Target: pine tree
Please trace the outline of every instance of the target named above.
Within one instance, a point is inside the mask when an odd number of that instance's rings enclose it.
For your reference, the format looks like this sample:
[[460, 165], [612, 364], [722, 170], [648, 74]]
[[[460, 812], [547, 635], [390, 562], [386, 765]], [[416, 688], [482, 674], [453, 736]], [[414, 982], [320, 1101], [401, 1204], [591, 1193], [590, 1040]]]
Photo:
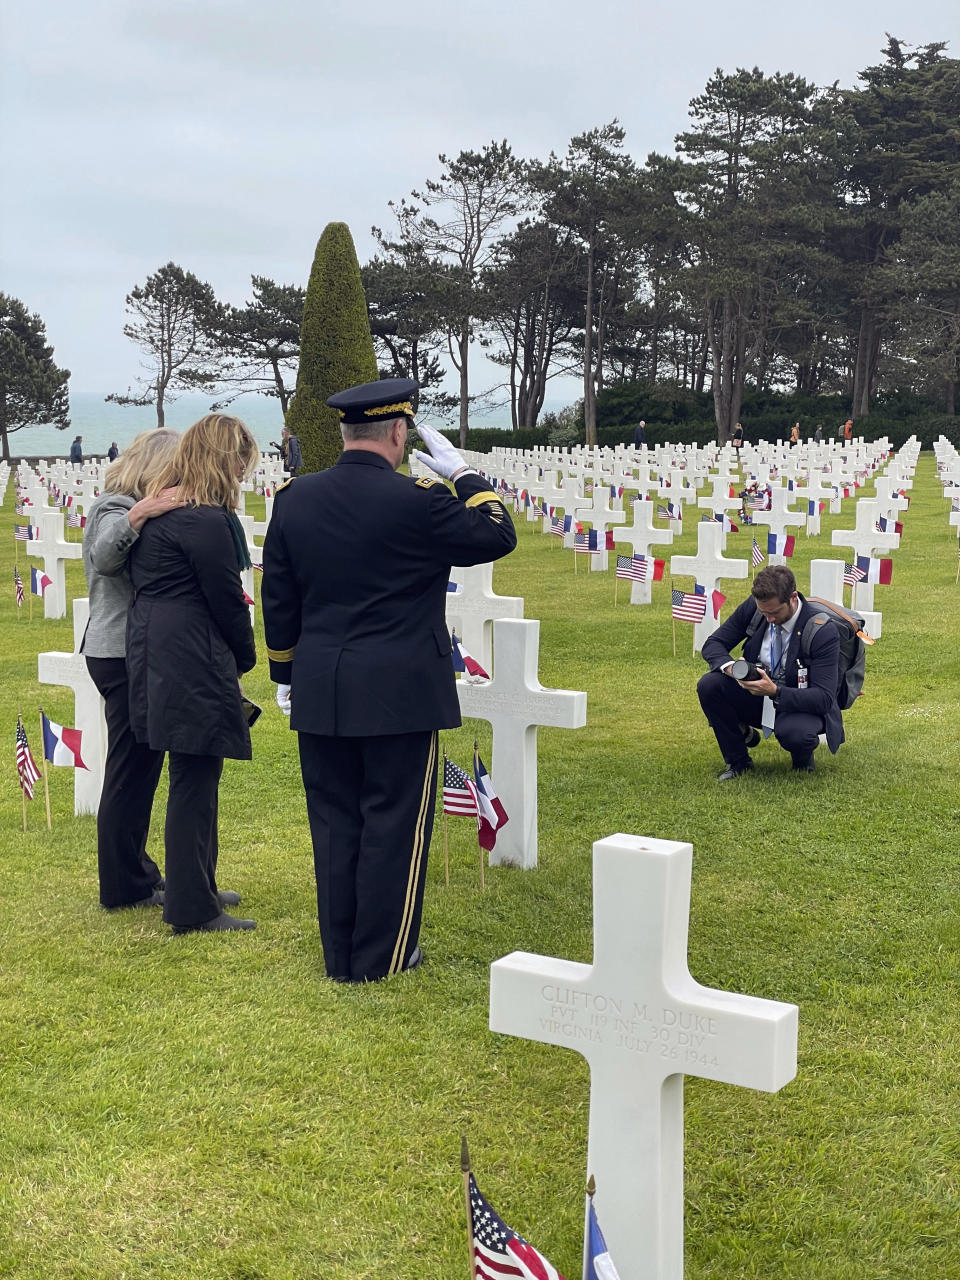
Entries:
[[300, 360], [295, 396], [286, 416], [286, 428], [299, 437], [305, 472], [317, 471], [333, 465], [342, 449], [338, 412], [325, 404], [328, 397], [351, 386], [378, 379], [378, 372], [358, 261], [349, 228], [345, 223], [329, 223], [318, 241], [307, 290], [301, 332]]
[[0, 292], [0, 448], [3, 460], [10, 460], [9, 434], [30, 425], [51, 424], [62, 430], [70, 426], [68, 388], [69, 370], [59, 368], [53, 361], [53, 347], [47, 344], [45, 325], [39, 315], [32, 314], [20, 300]]

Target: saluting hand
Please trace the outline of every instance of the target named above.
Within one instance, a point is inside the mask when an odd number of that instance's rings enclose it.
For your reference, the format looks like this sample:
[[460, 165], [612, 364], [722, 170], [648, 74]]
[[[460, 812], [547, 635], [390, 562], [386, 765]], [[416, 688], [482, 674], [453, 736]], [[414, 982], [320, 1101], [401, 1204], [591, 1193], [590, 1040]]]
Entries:
[[451, 479], [459, 472], [468, 469], [465, 459], [442, 434], [427, 424], [418, 426], [417, 431], [429, 451], [429, 455], [420, 450], [414, 450], [413, 454], [418, 460], [444, 478]]

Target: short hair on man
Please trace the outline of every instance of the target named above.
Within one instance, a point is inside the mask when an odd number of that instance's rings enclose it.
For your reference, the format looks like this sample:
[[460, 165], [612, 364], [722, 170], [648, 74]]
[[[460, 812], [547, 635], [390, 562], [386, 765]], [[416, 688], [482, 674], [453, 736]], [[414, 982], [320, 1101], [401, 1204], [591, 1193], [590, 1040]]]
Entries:
[[364, 423], [353, 423], [341, 422], [340, 426], [342, 435], [345, 442], [386, 440], [394, 422], [401, 418], [409, 424], [409, 420], [403, 415], [398, 415], [387, 419], [379, 418]]
[[776, 598], [782, 603], [786, 603], [797, 590], [796, 579], [791, 569], [786, 566], [776, 565], [763, 568], [755, 576], [751, 590], [752, 597], [756, 600], [763, 600]]

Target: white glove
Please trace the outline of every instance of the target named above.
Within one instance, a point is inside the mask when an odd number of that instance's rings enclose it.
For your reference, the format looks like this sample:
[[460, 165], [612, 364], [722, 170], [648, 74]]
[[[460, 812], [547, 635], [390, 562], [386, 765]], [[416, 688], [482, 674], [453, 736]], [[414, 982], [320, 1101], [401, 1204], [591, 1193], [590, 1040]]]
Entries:
[[291, 684], [278, 684], [276, 691], [276, 701], [279, 708], [285, 715], [290, 716], [291, 712]]
[[423, 424], [417, 428], [419, 434], [430, 454], [417, 450], [413, 451], [415, 458], [444, 478], [451, 479], [455, 472], [468, 469], [466, 461], [453, 445], [433, 427]]

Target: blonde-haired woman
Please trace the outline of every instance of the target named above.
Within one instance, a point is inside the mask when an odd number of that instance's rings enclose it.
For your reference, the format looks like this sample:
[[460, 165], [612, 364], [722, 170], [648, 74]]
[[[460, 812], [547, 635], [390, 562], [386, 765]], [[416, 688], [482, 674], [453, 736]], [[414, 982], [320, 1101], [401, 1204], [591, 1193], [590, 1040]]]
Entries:
[[102, 496], [90, 507], [84, 532], [83, 557], [89, 595], [89, 621], [81, 647], [89, 673], [104, 700], [108, 740], [103, 786], [97, 816], [100, 903], [107, 909], [162, 904], [162, 874], [146, 850], [153, 801], [162, 768], [163, 754], [136, 742], [129, 721], [125, 639], [127, 615], [132, 593], [127, 558], [147, 520], [174, 511], [177, 498], [173, 491], [156, 496], [145, 496], [171, 461], [179, 444], [179, 433], [168, 429], [141, 432], [106, 472]]
[[171, 486], [177, 486], [177, 505], [168, 516], [146, 525], [130, 561], [134, 594], [128, 618], [127, 649], [131, 725], [137, 740], [155, 751], [168, 753], [169, 793], [165, 829], [166, 878], [164, 919], [176, 932], [250, 929], [255, 923], [226, 914], [222, 907], [240, 902], [237, 894], [218, 891], [215, 875], [218, 852], [217, 819], [218, 789], [224, 758], [250, 759], [252, 747], [237, 677], [256, 665], [253, 633], [239, 573], [250, 564], [242, 529], [236, 515], [241, 481], [251, 476], [259, 459], [259, 447], [246, 425], [234, 416], [213, 413], [203, 417], [182, 435], [176, 454], [151, 489], [159, 498]]

